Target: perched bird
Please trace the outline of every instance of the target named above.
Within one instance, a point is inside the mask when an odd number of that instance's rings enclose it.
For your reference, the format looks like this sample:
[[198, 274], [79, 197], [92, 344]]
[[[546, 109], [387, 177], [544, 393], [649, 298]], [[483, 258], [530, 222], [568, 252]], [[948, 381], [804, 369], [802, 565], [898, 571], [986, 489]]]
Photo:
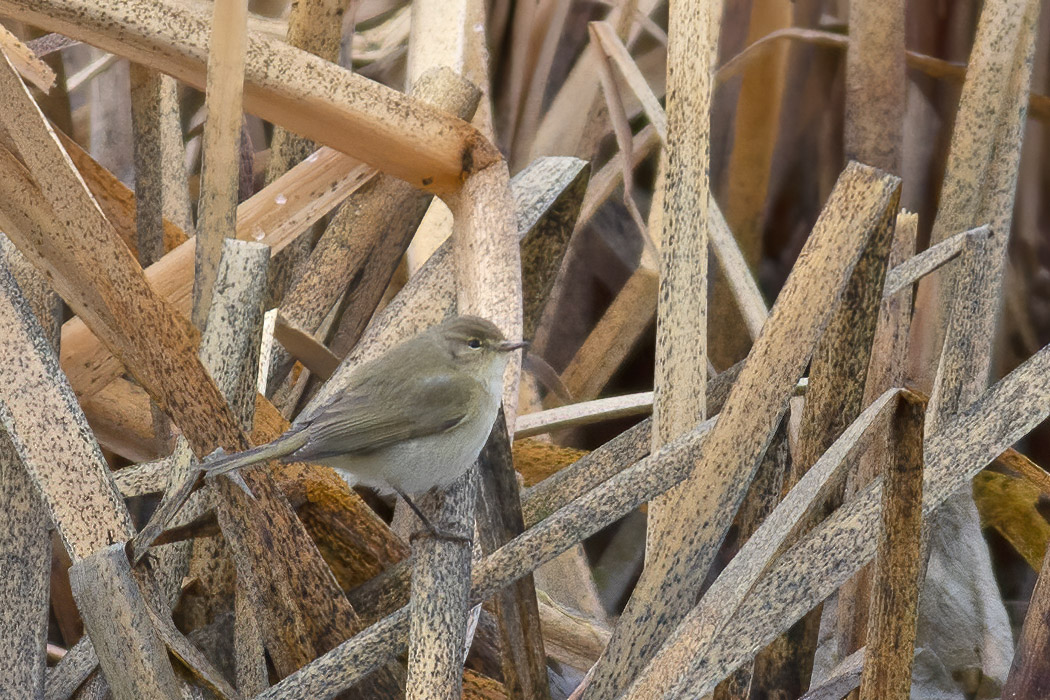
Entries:
[[203, 465], [208, 477], [269, 460], [320, 463], [337, 469], [353, 483], [400, 495], [434, 535], [438, 533], [410, 497], [451, 483], [472, 465], [487, 440], [501, 401], [504, 372], [510, 352], [528, 345], [524, 341], [508, 341], [494, 324], [477, 316], [458, 315], [413, 337], [351, 372], [346, 388], [309, 420], [294, 427], [271, 442]]

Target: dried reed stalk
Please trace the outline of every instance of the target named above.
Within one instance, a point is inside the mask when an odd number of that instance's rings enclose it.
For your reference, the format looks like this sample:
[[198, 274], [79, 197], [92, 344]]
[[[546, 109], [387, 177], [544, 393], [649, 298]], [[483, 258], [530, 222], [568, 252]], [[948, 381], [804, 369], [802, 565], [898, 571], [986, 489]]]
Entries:
[[[356, 157], [377, 168], [437, 194], [457, 191], [467, 175], [499, 161], [498, 152], [465, 123], [378, 84], [352, 74], [328, 62], [255, 31], [249, 31], [245, 56], [244, 110]], [[198, 88], [205, 87], [208, 22], [201, 6], [165, 4], [159, 13], [155, 2], [84, 2], [78, 5], [22, 0], [10, 0], [0, 4], [0, 9], [8, 16], [91, 43], [165, 73]]]
[[[675, 539], [675, 547], [649, 561], [603, 657], [588, 690], [593, 696], [624, 691], [637, 671], [652, 658], [662, 641], [656, 620], [681, 620], [688, 608], [734, 513], [787, 405], [787, 401], [867, 241], [896, 199], [899, 180], [853, 163], [844, 172], [759, 337], [722, 411], [733, 419], [719, 423], [710, 438], [705, 456], [693, 467], [694, 482], [674, 493], [668, 530], [689, 535]], [[758, 396], [767, 400], [759, 409]]]
[[207, 320], [222, 250], [222, 239], [235, 236], [240, 165], [242, 109], [247, 37], [247, 4], [238, 0], [217, 0], [214, 5], [207, 56], [206, 103], [207, 116], [204, 127], [200, 196], [198, 211], [198, 235], [195, 249], [193, 310], [191, 316], [194, 323], [202, 331]]
[[[707, 344], [707, 280], [710, 143], [710, 104], [713, 87], [712, 72], [716, 59], [722, 4], [695, 2], [679, 6], [669, 17], [669, 45], [667, 61], [668, 87], [672, 98], [668, 103], [665, 178], [661, 232], [661, 264], [654, 386], [653, 450], [706, 418]], [[670, 509], [677, 504], [675, 495], [655, 500], [648, 513], [646, 559], [651, 562], [677, 547], [675, 531], [680, 522]], [[645, 659], [636, 655], [629, 660], [615, 644], [615, 633], [603, 665], [599, 664], [591, 681], [595, 688], [604, 686], [612, 668], [617, 675], [631, 675]], [[692, 41], [699, 40], [699, 51]]]
[[922, 482], [924, 405], [905, 394], [893, 423], [891, 437], [895, 457], [884, 472], [883, 485], [882, 523], [869, 617], [865, 663], [860, 686], [860, 699], [865, 700], [880, 698], [904, 700], [910, 697], [920, 579], [922, 567]]
[[[1, 309], [6, 367], [0, 366], [7, 387], [0, 402], [0, 419], [22, 464], [30, 477], [73, 562], [88, 578], [74, 588], [79, 607], [93, 638], [108, 641], [98, 654], [101, 661], [117, 679], [114, 689], [121, 698], [141, 697], [140, 693], [177, 692], [173, 670], [144, 613], [138, 585], [127, 570], [123, 575], [106, 564], [111, 546], [127, 566], [121, 543], [133, 533], [130, 517], [67, 382], [58, 368], [54, 353], [7, 268], [3, 269]], [[97, 583], [90, 582], [94, 570]], [[114, 618], [115, 609], [123, 612]], [[104, 594], [102, 586], [111, 588]]]
[[[908, 345], [908, 331], [911, 319], [912, 284], [893, 292], [886, 283], [872, 345], [864, 392], [864, 402], [870, 402], [880, 392], [903, 384]], [[836, 610], [837, 653], [839, 658], [844, 658], [865, 644], [868, 605], [870, 597], [871, 577], [869, 567], [840, 589]], [[890, 458], [885, 445], [880, 442], [862, 456], [847, 475], [843, 496], [850, 498], [882, 471]], [[913, 255], [916, 242], [918, 218], [915, 214], [898, 213], [894, 239], [889, 256], [890, 271], [887, 278]]]
[[134, 129], [135, 187], [136, 254], [140, 265], [145, 268], [157, 261], [166, 252], [164, 218], [174, 222], [184, 232], [193, 230], [188, 190], [186, 180], [177, 84], [173, 79], [133, 63], [130, 67], [132, 119]]
[[[275, 335], [283, 344], [288, 328], [311, 334], [316, 333], [327, 314], [344, 294], [348, 298], [341, 313], [353, 325], [345, 342], [356, 343], [380, 300], [412, 236], [432, 198], [405, 183], [389, 176], [379, 176], [353, 195], [335, 216], [286, 294], [282, 303]], [[469, 118], [476, 108], [480, 95], [475, 88], [450, 70], [438, 68], [420, 78], [414, 89], [414, 97], [463, 118]], [[290, 358], [277, 352], [270, 370], [270, 383], [284, 376], [291, 367]]]
[[[47, 641], [49, 584], [48, 579], [51, 560], [51, 539], [48, 534], [49, 520], [30, 476], [22, 464], [12, 440], [5, 430], [0, 432], [0, 505], [7, 514], [7, 526], [0, 535], [0, 555], [8, 564], [6, 574], [0, 582], [0, 597], [7, 602], [0, 614], [0, 661], [8, 670], [0, 681], [0, 692], [12, 696], [41, 697], [44, 691], [45, 657], [41, 652]], [[54, 346], [58, 340], [61, 306], [41, 275], [19, 254], [5, 237], [0, 237], [0, 266], [5, 276], [18, 284], [41, 328], [44, 337]]]

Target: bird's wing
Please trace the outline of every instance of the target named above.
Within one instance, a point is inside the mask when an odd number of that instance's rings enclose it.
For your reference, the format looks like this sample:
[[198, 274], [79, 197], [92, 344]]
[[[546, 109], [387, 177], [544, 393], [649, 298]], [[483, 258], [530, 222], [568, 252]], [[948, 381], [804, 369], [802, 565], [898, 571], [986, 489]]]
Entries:
[[297, 459], [308, 459], [374, 451], [405, 440], [443, 432], [457, 426], [467, 415], [467, 408], [479, 390], [478, 382], [459, 373], [443, 372], [424, 380], [397, 386], [371, 383], [350, 388], [336, 399], [305, 427], [309, 437], [306, 444], [291, 456]]

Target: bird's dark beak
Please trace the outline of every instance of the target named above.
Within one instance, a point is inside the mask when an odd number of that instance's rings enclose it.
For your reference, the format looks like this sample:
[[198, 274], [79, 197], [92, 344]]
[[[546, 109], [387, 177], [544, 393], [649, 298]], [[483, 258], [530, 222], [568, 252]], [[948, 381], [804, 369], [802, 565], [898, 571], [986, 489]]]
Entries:
[[529, 345], [529, 341], [521, 340], [523, 341], [502, 341], [497, 347], [498, 350], [502, 352], [508, 352], [522, 348], [527, 348]]

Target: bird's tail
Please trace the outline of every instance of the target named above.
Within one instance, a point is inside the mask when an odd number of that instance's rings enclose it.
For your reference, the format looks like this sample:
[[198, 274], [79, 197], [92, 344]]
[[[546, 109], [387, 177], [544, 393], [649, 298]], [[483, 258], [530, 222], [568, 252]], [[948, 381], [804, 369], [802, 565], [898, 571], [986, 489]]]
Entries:
[[287, 433], [268, 443], [237, 453], [206, 462], [202, 465], [207, 476], [214, 476], [273, 459], [284, 457], [294, 452], [306, 444], [307, 438], [305, 429]]

